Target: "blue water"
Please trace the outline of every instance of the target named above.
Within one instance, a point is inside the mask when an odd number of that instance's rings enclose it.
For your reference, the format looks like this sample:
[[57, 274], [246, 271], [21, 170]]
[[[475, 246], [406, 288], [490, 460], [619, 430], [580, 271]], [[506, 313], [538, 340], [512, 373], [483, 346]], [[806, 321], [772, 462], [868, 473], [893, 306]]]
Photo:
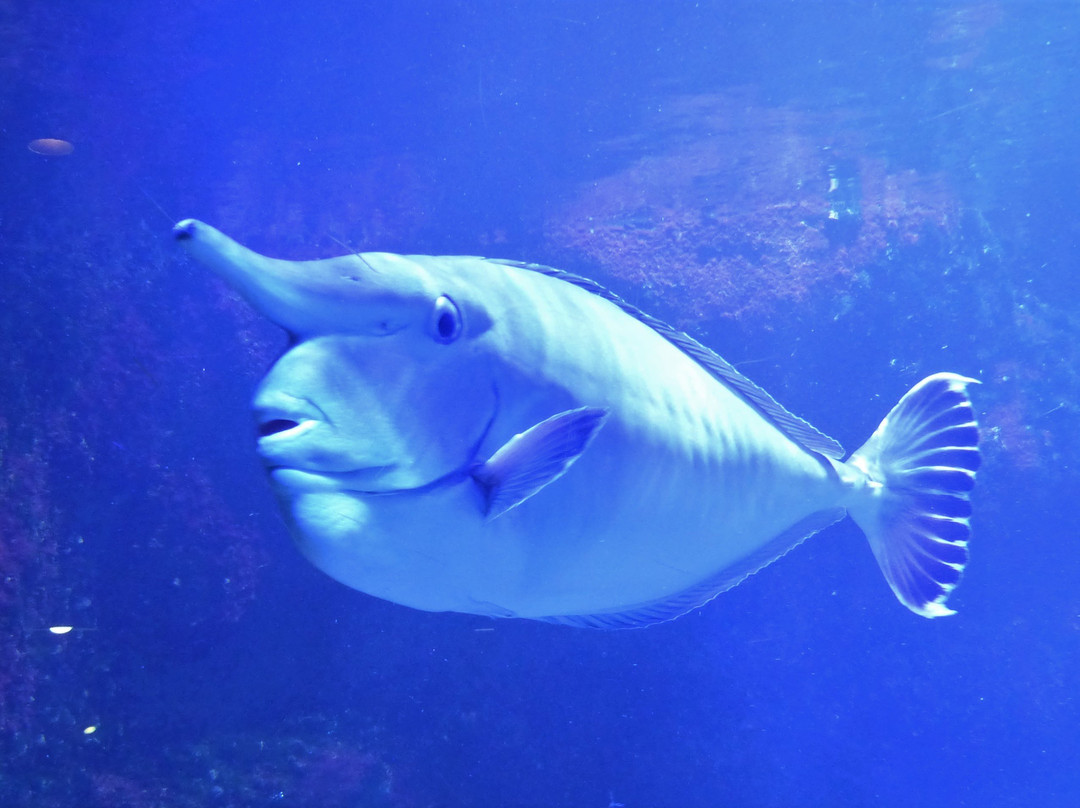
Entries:
[[[1080, 11], [1073, 3], [511, 2], [15, 2], [0, 7], [0, 782], [2, 806], [394, 806], [713, 808], [720, 806], [1068, 806], [1080, 804], [1080, 571], [1075, 510], [1080, 424], [1080, 282], [1078, 278]], [[488, 255], [548, 263], [595, 278], [715, 348], [786, 405], [853, 449], [913, 382], [938, 369], [973, 375], [984, 441], [970, 562], [947, 619], [924, 621], [895, 603], [856, 527], [838, 524], [694, 614], [645, 630], [606, 632], [409, 610], [347, 589], [314, 570], [293, 548], [254, 453], [247, 399], [285, 338], [174, 246], [170, 224], [191, 215], [264, 252], [299, 259], [359, 250]], [[70, 141], [73, 153], [48, 157], [26, 147], [42, 136]]]

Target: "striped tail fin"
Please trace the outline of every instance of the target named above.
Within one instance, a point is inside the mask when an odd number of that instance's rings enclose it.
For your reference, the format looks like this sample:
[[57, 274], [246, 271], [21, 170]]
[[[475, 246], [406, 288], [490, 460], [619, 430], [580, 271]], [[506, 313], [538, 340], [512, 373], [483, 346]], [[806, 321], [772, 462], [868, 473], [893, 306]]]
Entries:
[[980, 462], [977, 425], [967, 386], [978, 381], [947, 372], [927, 377], [913, 387], [888, 414], [871, 437], [847, 462], [867, 475], [866, 495], [848, 510], [867, 537], [882, 572], [899, 600], [915, 613], [931, 618], [955, 613], [943, 604], [959, 581], [968, 557], [969, 520], [971, 513], [969, 497]]

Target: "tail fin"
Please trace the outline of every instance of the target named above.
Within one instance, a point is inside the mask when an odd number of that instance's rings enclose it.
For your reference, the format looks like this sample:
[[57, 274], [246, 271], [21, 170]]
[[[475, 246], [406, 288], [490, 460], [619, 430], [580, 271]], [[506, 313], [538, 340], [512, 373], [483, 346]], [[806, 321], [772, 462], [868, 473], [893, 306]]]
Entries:
[[869, 440], [847, 462], [868, 476], [866, 496], [848, 510], [867, 537], [882, 572], [899, 600], [915, 613], [931, 618], [955, 613], [943, 604], [959, 581], [968, 557], [969, 519], [971, 512], [969, 497], [980, 462], [977, 425], [966, 387], [978, 381], [950, 373], [937, 373], [922, 380], [906, 394], [881, 423]]

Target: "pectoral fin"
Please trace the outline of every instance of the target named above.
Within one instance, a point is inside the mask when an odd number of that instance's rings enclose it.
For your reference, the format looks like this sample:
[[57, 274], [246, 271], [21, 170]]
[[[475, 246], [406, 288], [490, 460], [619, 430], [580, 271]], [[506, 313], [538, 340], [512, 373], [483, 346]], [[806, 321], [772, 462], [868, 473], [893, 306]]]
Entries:
[[584, 407], [557, 414], [516, 435], [494, 453], [492, 457], [473, 471], [472, 476], [484, 492], [486, 517], [492, 519], [517, 506], [565, 473], [573, 462], [583, 453], [607, 417], [607, 409]]

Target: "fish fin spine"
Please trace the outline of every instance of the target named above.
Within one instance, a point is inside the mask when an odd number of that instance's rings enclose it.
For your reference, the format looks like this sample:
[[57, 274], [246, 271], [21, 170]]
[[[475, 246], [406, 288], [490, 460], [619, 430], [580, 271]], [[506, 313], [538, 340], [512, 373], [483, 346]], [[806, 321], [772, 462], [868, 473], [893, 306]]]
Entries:
[[971, 508], [970, 495], [980, 463], [978, 423], [966, 388], [978, 381], [952, 373], [938, 373], [925, 378], [908, 391], [884, 419], [869, 440], [852, 455], [847, 464], [861, 471], [865, 485], [848, 508], [852, 517], [866, 535], [879, 566], [898, 600], [915, 613], [929, 618], [954, 614], [944, 603], [958, 583], [968, 559]]

